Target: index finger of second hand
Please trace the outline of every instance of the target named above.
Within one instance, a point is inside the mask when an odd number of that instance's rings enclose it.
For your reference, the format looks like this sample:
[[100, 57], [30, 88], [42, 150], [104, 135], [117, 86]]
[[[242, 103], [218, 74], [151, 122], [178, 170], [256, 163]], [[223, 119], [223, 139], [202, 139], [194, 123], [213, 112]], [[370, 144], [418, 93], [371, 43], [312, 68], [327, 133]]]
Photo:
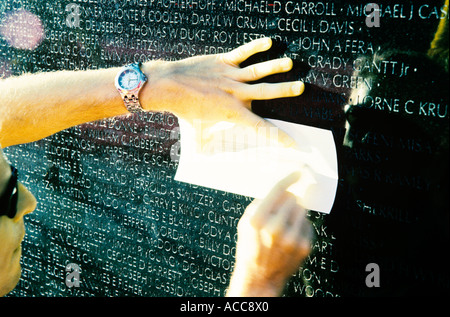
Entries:
[[279, 181], [271, 190], [268, 194], [261, 202], [259, 206], [257, 214], [255, 216], [255, 220], [260, 222], [267, 218], [267, 217], [276, 206], [278, 200], [286, 191], [286, 190], [300, 178], [300, 172], [296, 171], [288, 175], [284, 178]]

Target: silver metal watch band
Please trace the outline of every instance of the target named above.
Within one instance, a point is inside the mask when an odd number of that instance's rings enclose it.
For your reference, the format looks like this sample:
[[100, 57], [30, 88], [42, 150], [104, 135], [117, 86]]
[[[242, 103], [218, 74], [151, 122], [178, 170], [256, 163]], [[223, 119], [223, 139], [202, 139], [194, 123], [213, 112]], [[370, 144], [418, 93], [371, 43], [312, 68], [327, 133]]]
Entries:
[[142, 108], [140, 104], [139, 99], [137, 95], [124, 95], [123, 98], [123, 100], [127, 109], [130, 113], [134, 113], [141, 112], [142, 110]]

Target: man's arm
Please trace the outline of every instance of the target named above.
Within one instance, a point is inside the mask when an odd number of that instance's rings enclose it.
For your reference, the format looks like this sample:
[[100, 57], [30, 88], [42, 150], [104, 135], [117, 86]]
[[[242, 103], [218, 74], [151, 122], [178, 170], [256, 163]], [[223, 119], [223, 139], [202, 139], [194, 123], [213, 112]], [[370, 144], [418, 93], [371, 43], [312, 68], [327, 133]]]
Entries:
[[[291, 59], [279, 59], [240, 68], [239, 64], [256, 53], [270, 49], [271, 40], [266, 38], [253, 41], [227, 53], [194, 57], [175, 62], [153, 61], [142, 64], [142, 69], [149, 79], [142, 89], [140, 96], [141, 105], [148, 111], [168, 111], [188, 121], [198, 119], [210, 121], [233, 120], [252, 126], [259, 127], [268, 124], [250, 111], [251, 100], [260, 99], [269, 99], [296, 96], [303, 92], [304, 87], [302, 82], [250, 85], [245, 82], [258, 80], [269, 75], [290, 70], [292, 66]], [[120, 68], [80, 71], [61, 71], [26, 75], [10, 78], [0, 81], [0, 143], [3, 147], [35, 141], [76, 125], [105, 118], [126, 114], [127, 111], [114, 85], [114, 79]]]
[[1, 127], [0, 142], [3, 147], [35, 141], [75, 125], [107, 117], [124, 114], [126, 111], [114, 86], [114, 78], [119, 68], [110, 68], [110, 69], [79, 71], [63, 71], [24, 75], [5, 79], [0, 82], [0, 90], [3, 94], [0, 98]]

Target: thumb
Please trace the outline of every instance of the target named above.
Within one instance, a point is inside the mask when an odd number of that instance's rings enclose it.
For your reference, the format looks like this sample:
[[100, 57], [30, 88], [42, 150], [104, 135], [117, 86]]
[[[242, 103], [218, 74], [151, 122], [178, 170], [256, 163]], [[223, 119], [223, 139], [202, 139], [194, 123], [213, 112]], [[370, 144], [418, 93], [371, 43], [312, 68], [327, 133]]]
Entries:
[[287, 148], [296, 148], [297, 144], [294, 139], [282, 130], [277, 127], [270, 122], [259, 116], [250, 111], [248, 111], [237, 119], [239, 124], [250, 127], [254, 128], [259, 137], [263, 138], [267, 141], [269, 145], [280, 146]]

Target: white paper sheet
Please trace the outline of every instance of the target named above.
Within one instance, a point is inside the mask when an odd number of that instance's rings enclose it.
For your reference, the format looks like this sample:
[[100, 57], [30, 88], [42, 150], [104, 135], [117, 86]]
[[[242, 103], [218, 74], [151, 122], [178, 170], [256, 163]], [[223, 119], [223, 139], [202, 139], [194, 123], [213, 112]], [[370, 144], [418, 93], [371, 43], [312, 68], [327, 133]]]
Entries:
[[266, 119], [276, 127], [269, 133], [276, 133], [277, 129], [281, 129], [296, 141], [299, 149], [285, 148], [268, 139], [265, 134], [260, 134], [252, 129], [244, 128], [229, 122], [221, 122], [211, 125], [207, 129], [198, 124], [191, 124], [181, 119], [179, 121], [181, 137], [181, 154], [175, 180], [260, 199], [264, 198], [274, 185], [280, 180], [296, 170], [301, 172], [300, 180], [291, 186], [288, 190], [297, 196], [300, 203], [307, 209], [327, 213], [331, 211], [335, 198], [338, 178], [336, 149], [331, 131], [278, 120]]

